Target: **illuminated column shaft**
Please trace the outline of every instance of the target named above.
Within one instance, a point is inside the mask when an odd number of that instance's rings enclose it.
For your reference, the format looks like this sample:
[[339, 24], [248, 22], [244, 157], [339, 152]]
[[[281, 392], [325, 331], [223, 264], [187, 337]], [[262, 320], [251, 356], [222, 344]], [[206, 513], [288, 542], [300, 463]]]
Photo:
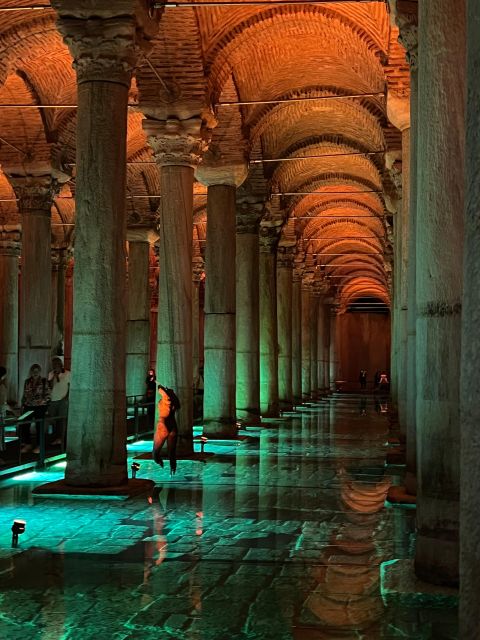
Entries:
[[149, 364], [150, 338], [150, 291], [149, 278], [150, 256], [150, 244], [156, 241], [156, 236], [146, 227], [140, 227], [127, 230], [128, 246], [128, 279], [127, 335], [126, 348], [126, 396], [137, 396], [145, 394], [145, 381]]
[[326, 367], [324, 350], [325, 334], [325, 323], [324, 319], [325, 311], [325, 305], [324, 303], [325, 297], [320, 291], [318, 301], [318, 312], [316, 318], [316, 330], [318, 335], [317, 342], [317, 373], [319, 394], [323, 395], [329, 391], [325, 386], [325, 379], [326, 375], [325, 371]]
[[322, 324], [323, 322], [323, 353], [324, 371], [323, 386], [326, 394], [331, 393], [330, 378], [330, 342], [331, 334], [330, 311], [330, 305], [325, 301], [323, 305]]
[[310, 302], [311, 312], [310, 318], [311, 324], [310, 329], [311, 347], [311, 393], [312, 399], [318, 398], [318, 323], [319, 301], [319, 292], [312, 286]]
[[51, 342], [52, 346], [52, 354], [64, 355], [64, 347], [65, 307], [66, 271], [66, 260], [65, 249], [61, 248], [54, 248], [52, 251], [52, 338]]
[[305, 401], [310, 399], [311, 389], [311, 290], [310, 292], [311, 285], [309, 280], [303, 279], [301, 289], [301, 320], [302, 324], [301, 329], [301, 346], [302, 374], [302, 399]]
[[277, 253], [277, 300], [278, 322], [278, 343], [279, 347], [278, 358], [278, 369], [279, 401], [281, 409], [291, 409], [293, 404], [292, 384], [292, 301], [293, 283], [292, 279], [294, 252], [294, 247], [279, 246]]
[[292, 391], [295, 404], [302, 402], [302, 367], [301, 350], [302, 346], [301, 299], [301, 275], [296, 268], [293, 272], [292, 297]]
[[278, 242], [278, 233], [276, 227], [266, 226], [262, 223], [260, 237], [259, 295], [260, 299], [260, 397], [261, 415], [265, 417], [277, 417], [279, 413], [278, 380], [278, 348], [277, 315], [276, 272], [276, 249]]
[[7, 368], [8, 401], [14, 403], [19, 400], [18, 393], [18, 331], [19, 309], [18, 303], [19, 295], [18, 287], [19, 269], [20, 243], [21, 234], [20, 227], [10, 226], [0, 227], [0, 356], [0, 363]]
[[193, 375], [194, 383], [199, 380], [200, 364], [200, 285], [203, 274], [203, 260], [199, 254], [193, 260], [192, 283], [192, 353]]
[[208, 186], [207, 211], [206, 275], [205, 304], [205, 352], [204, 433], [209, 437], [228, 437], [236, 434], [235, 387], [236, 376], [235, 365], [236, 354], [235, 347], [235, 305], [236, 299], [235, 286], [236, 218], [235, 185], [220, 184]]
[[480, 169], [480, 141], [478, 135], [480, 128], [480, 87], [478, 83], [478, 75], [480, 67], [480, 42], [478, 36], [480, 21], [480, 3], [470, 0], [467, 4], [467, 77], [466, 150], [466, 197], [464, 287], [462, 319], [461, 402], [461, 449], [460, 560], [460, 622], [459, 637], [467, 639], [480, 637], [480, 621], [478, 613], [480, 604], [480, 573], [478, 569], [480, 562], [479, 498], [480, 480], [478, 470], [480, 447], [478, 432], [480, 421], [478, 364], [480, 360], [480, 337], [478, 331], [478, 312], [480, 308], [480, 281], [479, 254], [480, 230], [478, 224], [479, 217]]
[[141, 34], [135, 19], [135, 6], [114, 8], [111, 3], [97, 2], [94, 11], [87, 0], [72, 3], [65, 0], [54, 0], [53, 5], [59, 13], [58, 25], [72, 54], [77, 75], [78, 95], [77, 128], [75, 274], [72, 358], [73, 363], [67, 441], [67, 465], [65, 479], [68, 484], [82, 486], [117, 486], [127, 482], [126, 453], [125, 359], [126, 325], [126, 211], [125, 206], [127, 111], [129, 85]]
[[416, 235], [417, 262], [416, 283], [417, 314], [416, 339], [418, 476], [417, 509], [417, 535], [415, 565], [417, 576], [426, 581], [453, 584], [458, 583], [459, 473], [460, 456], [459, 383], [460, 376], [462, 271], [463, 263], [464, 148], [465, 58], [465, 17], [464, 2], [451, 3], [447, 0], [439, 0], [434, 3], [419, 3], [419, 29], [418, 196]]
[[32, 364], [37, 363], [41, 366], [43, 375], [50, 370], [52, 347], [52, 270], [51, 247], [51, 209], [57, 190], [57, 182], [49, 176], [33, 177], [12, 178], [11, 182], [19, 201], [18, 205], [22, 216], [22, 256], [19, 347], [19, 384], [21, 390]]
[[329, 310], [329, 317], [328, 319], [330, 327], [329, 338], [329, 367], [330, 385], [330, 389], [332, 392], [336, 390], [336, 382], [338, 365], [336, 343], [336, 329], [337, 325], [336, 320], [336, 312], [330, 305]]
[[260, 375], [259, 342], [259, 223], [265, 205], [261, 202], [251, 203], [246, 201], [237, 202], [236, 297], [236, 368], [237, 374], [236, 397], [237, 418], [248, 424], [258, 424], [260, 420]]

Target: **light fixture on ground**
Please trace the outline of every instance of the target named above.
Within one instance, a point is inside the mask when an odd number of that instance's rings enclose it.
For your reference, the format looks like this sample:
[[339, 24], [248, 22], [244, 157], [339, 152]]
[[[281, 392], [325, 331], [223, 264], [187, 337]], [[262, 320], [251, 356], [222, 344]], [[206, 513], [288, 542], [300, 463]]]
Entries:
[[12, 532], [12, 545], [11, 543], [12, 548], [18, 548], [18, 540], [19, 536], [25, 532], [26, 526], [26, 521], [18, 519], [14, 519], [11, 530]]
[[140, 468], [140, 464], [137, 462], [132, 462], [131, 467], [131, 475], [132, 479], [135, 479], [136, 477], [137, 472]]

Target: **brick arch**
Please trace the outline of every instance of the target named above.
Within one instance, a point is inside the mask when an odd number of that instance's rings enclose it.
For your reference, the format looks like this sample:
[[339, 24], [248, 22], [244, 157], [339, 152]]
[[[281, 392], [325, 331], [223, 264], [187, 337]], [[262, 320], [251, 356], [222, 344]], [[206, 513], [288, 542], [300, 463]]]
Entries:
[[[279, 51], [282, 44], [285, 51], [285, 33], [296, 35], [301, 34], [304, 42], [307, 38], [316, 43], [314, 50], [318, 55], [320, 41], [325, 51], [333, 52], [338, 62], [343, 61], [341, 66], [346, 68], [345, 51], [351, 51], [350, 69], [352, 82], [347, 86], [351, 90], [355, 84], [355, 73], [363, 73], [367, 81], [378, 87], [383, 84], [383, 72], [377, 56], [379, 52], [378, 46], [359, 25], [325, 7], [304, 5], [296, 7], [292, 5], [261, 10], [248, 14], [238, 14], [238, 22], [230, 24], [230, 28], [210, 44], [205, 53], [205, 60], [210, 92], [214, 100], [218, 98], [222, 86], [235, 64], [230, 61], [234, 58], [241, 58], [245, 55], [239, 50], [250, 46], [255, 39], [256, 60], [262, 64], [266, 61], [261, 54], [260, 42], [268, 42], [271, 50]], [[246, 96], [240, 88], [242, 99]], [[255, 67], [250, 66], [251, 73]], [[305, 56], [310, 54], [305, 50]], [[296, 53], [298, 57], [298, 47]]]

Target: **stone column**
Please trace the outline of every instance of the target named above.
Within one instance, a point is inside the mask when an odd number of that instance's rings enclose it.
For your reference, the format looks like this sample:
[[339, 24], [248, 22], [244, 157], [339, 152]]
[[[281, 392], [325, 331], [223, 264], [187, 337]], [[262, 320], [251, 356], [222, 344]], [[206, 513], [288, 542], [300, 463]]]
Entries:
[[204, 393], [204, 434], [211, 439], [237, 436], [236, 421], [236, 287], [236, 189], [245, 179], [247, 172], [247, 165], [229, 166], [217, 166], [211, 162], [212, 150], [205, 155], [203, 164], [198, 167], [196, 174], [197, 180], [208, 187], [207, 204], [207, 234], [205, 267], [206, 271], [204, 345], [205, 376]]
[[315, 282], [311, 289], [310, 310], [311, 314], [310, 317], [311, 323], [310, 327], [311, 365], [311, 396], [313, 400], [318, 399], [319, 384], [318, 383], [318, 323], [319, 301], [319, 293]]
[[8, 396], [8, 401], [14, 403], [19, 400], [18, 383], [18, 356], [19, 288], [18, 290], [21, 230], [20, 226], [0, 226], [0, 355], [0, 363], [7, 368]]
[[200, 286], [204, 273], [204, 266], [202, 257], [198, 254], [193, 260], [192, 277], [192, 354], [193, 376], [194, 383], [199, 380], [200, 366]]
[[301, 271], [295, 267], [293, 272], [292, 295], [292, 390], [294, 402], [298, 405], [302, 400], [302, 369], [301, 350], [302, 346], [301, 299]]
[[40, 177], [12, 177], [11, 182], [17, 196], [19, 209], [22, 215], [22, 255], [19, 346], [19, 384], [21, 389], [32, 364], [37, 363], [41, 366], [43, 375], [50, 370], [52, 347], [52, 275], [51, 246], [51, 208], [58, 189], [56, 180], [49, 176]]
[[276, 252], [279, 236], [279, 230], [280, 220], [276, 225], [274, 221], [263, 219], [260, 228], [260, 265], [259, 270], [260, 322], [260, 398], [261, 416], [266, 417], [277, 417], [279, 413], [278, 380], [278, 347], [277, 314], [276, 273]]
[[73, 331], [73, 280], [74, 264], [73, 255], [67, 256], [65, 291], [65, 321], [64, 360], [65, 368], [71, 370], [72, 335]]
[[332, 390], [330, 384], [330, 350], [331, 328], [330, 316], [331, 310], [331, 306], [328, 301], [324, 301], [323, 310], [323, 316], [322, 320], [324, 329], [323, 334], [324, 337], [323, 344], [324, 379], [323, 385], [326, 393], [329, 394]]
[[260, 424], [260, 403], [259, 316], [259, 223], [264, 211], [264, 202], [259, 198], [247, 197], [237, 198], [236, 282], [236, 370], [237, 374], [236, 395], [236, 405], [237, 417], [246, 424]]
[[311, 390], [311, 281], [308, 276], [302, 280], [301, 289], [301, 350], [302, 372], [302, 400], [307, 402], [310, 398]]
[[53, 0], [52, 5], [59, 13], [58, 25], [73, 56], [78, 88], [75, 263], [74, 313], [72, 355], [73, 366], [70, 396], [66, 481], [71, 486], [118, 486], [127, 483], [126, 448], [125, 352], [126, 342], [126, 211], [125, 207], [127, 108], [130, 80], [142, 34], [135, 11], [145, 10], [140, 19], [147, 27], [146, 4], [130, 1], [122, 2], [121, 6], [101, 0], [93, 5], [87, 0]]
[[278, 339], [278, 366], [279, 400], [280, 409], [291, 410], [293, 405], [292, 380], [292, 321], [293, 315], [292, 311], [293, 295], [293, 265], [295, 246], [279, 246], [277, 253], [277, 285]]
[[202, 118], [195, 117], [187, 120], [172, 118], [166, 121], [145, 119], [143, 125], [157, 162], [161, 169], [160, 173], [162, 198], [160, 208], [159, 284], [160, 300], [158, 311], [157, 352], [157, 382], [173, 389], [179, 398], [181, 407], [176, 416], [179, 434], [178, 452], [186, 456], [193, 452], [193, 434], [192, 301], [193, 192], [194, 170], [207, 146], [206, 135]]
[[65, 316], [65, 298], [66, 276], [66, 252], [64, 248], [56, 247], [52, 249], [52, 338], [51, 342], [53, 355], [64, 355], [64, 338]]
[[419, 2], [418, 181], [418, 200], [416, 234], [416, 270], [417, 322], [416, 330], [417, 416], [418, 490], [417, 495], [417, 532], [415, 567], [417, 575], [425, 581], [449, 584], [458, 583], [458, 559], [460, 432], [459, 409], [460, 349], [463, 250], [465, 63], [465, 2], [452, 3], [448, 0], [439, 0], [434, 3]]
[[403, 202], [408, 208], [408, 237], [406, 277], [406, 295], [402, 299], [402, 305], [407, 307], [406, 330], [406, 365], [405, 399], [401, 398], [399, 405], [400, 420], [404, 421], [406, 429], [406, 467], [405, 486], [408, 493], [416, 494], [416, 396], [417, 392], [416, 379], [416, 229], [417, 203], [417, 166], [418, 112], [418, 24], [417, 6], [411, 4], [399, 3], [395, 8], [395, 18], [399, 31], [399, 40], [406, 50], [406, 56], [410, 69], [410, 89], [409, 114], [405, 115], [405, 107], [400, 104], [398, 123], [406, 128], [409, 120], [409, 158], [404, 152], [402, 164], [406, 166], [403, 179], [404, 185]]
[[480, 42], [478, 36], [480, 25], [480, 4], [474, 0], [468, 0], [467, 5], [467, 81], [466, 142], [465, 250], [462, 320], [461, 397], [461, 426], [460, 547], [460, 586], [459, 637], [469, 639], [480, 638], [480, 620], [478, 614], [480, 603], [480, 549], [479, 545], [480, 533], [479, 507], [480, 481], [478, 470], [480, 450], [480, 442], [478, 437], [480, 420], [480, 379], [478, 373], [480, 358], [479, 314], [480, 304], [480, 279], [479, 256], [480, 229], [478, 224], [480, 200], [480, 140], [478, 134], [480, 130], [480, 87], [478, 81], [480, 66]]
[[328, 393], [328, 388], [326, 385], [326, 375], [327, 364], [325, 361], [325, 327], [325, 299], [326, 287], [324, 285], [319, 287], [318, 307], [318, 311], [316, 319], [316, 330], [318, 335], [317, 342], [317, 371], [319, 395], [323, 396]]
[[158, 239], [158, 235], [147, 227], [135, 227], [127, 230], [128, 248], [128, 279], [127, 331], [126, 348], [126, 396], [139, 396], [145, 394], [145, 381], [147, 372], [149, 368], [150, 334], [150, 286], [149, 282], [150, 254], [150, 246]]
[[335, 310], [331, 304], [328, 311], [328, 319], [330, 327], [329, 336], [329, 385], [332, 392], [336, 390], [336, 381], [338, 364], [337, 360], [336, 337], [336, 327], [337, 325], [336, 320], [337, 318]]

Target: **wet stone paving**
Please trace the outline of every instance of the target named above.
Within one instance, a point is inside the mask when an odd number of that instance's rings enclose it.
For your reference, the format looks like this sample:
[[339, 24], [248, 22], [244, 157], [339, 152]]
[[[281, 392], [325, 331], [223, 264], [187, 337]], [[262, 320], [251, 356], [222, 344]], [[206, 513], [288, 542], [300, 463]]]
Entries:
[[[31, 496], [32, 487], [63, 476], [61, 463], [42, 473], [26, 473], [0, 484], [0, 638], [56, 640], [313, 640], [341, 638], [372, 640], [381, 639], [450, 640], [457, 639], [455, 601], [424, 599], [415, 593], [398, 593], [385, 586], [385, 569], [395, 561], [406, 567], [413, 556], [415, 510], [387, 505], [386, 497], [389, 486], [401, 482], [402, 467], [385, 466], [389, 427], [386, 416], [375, 412], [373, 397], [366, 403], [357, 396], [334, 396], [258, 428], [246, 430], [247, 440], [207, 443], [205, 450], [214, 454], [206, 461], [180, 461], [176, 477], [144, 458], [137, 476], [155, 480], [155, 494], [128, 500], [56, 499]], [[11, 523], [16, 517], [28, 521], [17, 550], [11, 548]], [[149, 451], [151, 443], [141, 442], [129, 447], [129, 459]]]

